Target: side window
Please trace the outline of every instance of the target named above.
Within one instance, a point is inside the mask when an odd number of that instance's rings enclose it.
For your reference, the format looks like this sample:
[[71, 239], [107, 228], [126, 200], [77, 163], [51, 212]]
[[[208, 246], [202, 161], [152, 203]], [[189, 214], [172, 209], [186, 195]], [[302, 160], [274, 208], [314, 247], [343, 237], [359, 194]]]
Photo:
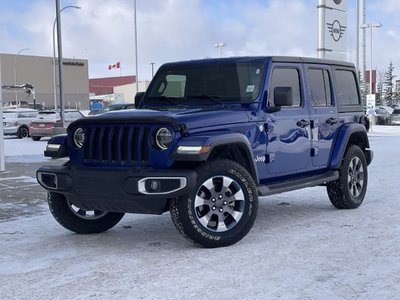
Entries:
[[360, 101], [358, 93], [355, 75], [352, 71], [344, 70], [335, 70], [335, 85], [337, 101], [340, 106], [350, 106], [359, 105]]
[[[299, 71], [294, 68], [274, 68], [272, 75], [269, 92], [269, 106], [279, 106], [278, 103], [285, 107], [299, 107], [301, 104], [300, 81]], [[283, 101], [280, 99], [284, 99]]]
[[308, 75], [308, 79], [310, 90], [311, 95], [312, 105], [317, 107], [328, 106], [332, 106], [331, 93], [331, 87], [328, 70], [316, 69], [309, 69], [307, 73]]

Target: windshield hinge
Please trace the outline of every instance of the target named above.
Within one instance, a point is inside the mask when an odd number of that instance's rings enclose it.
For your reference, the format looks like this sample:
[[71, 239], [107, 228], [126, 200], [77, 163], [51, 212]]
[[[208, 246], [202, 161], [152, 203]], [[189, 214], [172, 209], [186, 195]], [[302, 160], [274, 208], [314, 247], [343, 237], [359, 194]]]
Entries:
[[182, 123], [180, 125], [179, 123], [180, 132], [183, 137], [185, 137], [189, 135], [189, 132], [187, 128], [186, 124]]

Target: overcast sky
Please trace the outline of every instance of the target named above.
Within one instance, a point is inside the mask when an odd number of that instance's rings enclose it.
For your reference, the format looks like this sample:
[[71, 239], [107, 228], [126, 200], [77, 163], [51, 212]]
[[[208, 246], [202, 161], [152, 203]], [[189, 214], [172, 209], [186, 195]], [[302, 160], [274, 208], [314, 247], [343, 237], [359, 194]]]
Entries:
[[[150, 63], [154, 62], [156, 69], [165, 62], [218, 56], [218, 49], [213, 46], [216, 42], [224, 42], [228, 45], [222, 49], [222, 56], [253, 55], [281, 55], [316, 56], [317, 40], [317, 0], [137, 0], [139, 59], [139, 80], [151, 78], [151, 67]], [[108, 70], [107, 65], [121, 61], [122, 75], [134, 75], [134, 41], [133, 0], [61, 0], [61, 6], [74, 5], [82, 7], [81, 10], [69, 8], [62, 13], [63, 56], [70, 58], [84, 58], [89, 60], [89, 77], [117, 76], [121, 73], [117, 70]], [[16, 53], [23, 48], [31, 48], [21, 54], [29, 55], [52, 56], [52, 28], [55, 16], [55, 0], [0, 0], [0, 53]], [[384, 26], [374, 31], [374, 65], [380, 70], [385, 70], [392, 59], [397, 74], [400, 69], [400, 0], [367, 0], [367, 22], [381, 22]], [[355, 0], [349, 0], [348, 28], [348, 60], [355, 62]], [[367, 66], [369, 69], [369, 51], [367, 52]], [[367, 34], [367, 45], [369, 49], [369, 34]]]

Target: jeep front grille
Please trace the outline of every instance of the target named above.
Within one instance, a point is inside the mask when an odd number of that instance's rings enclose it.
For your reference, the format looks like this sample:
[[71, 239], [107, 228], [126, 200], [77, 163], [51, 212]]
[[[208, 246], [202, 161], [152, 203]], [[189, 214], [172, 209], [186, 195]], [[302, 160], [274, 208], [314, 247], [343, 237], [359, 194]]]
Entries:
[[84, 160], [84, 164], [101, 165], [123, 165], [127, 166], [144, 165], [148, 165], [149, 139], [150, 127], [130, 126], [103, 126], [101, 127], [89, 127], [85, 128], [85, 137]]

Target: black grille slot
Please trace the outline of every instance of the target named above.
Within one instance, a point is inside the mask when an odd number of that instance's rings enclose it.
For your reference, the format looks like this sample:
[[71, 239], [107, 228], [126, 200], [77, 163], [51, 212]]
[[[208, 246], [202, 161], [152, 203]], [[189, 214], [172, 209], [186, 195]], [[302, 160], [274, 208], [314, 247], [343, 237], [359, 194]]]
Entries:
[[106, 127], [89, 127], [85, 129], [86, 136], [86, 140], [84, 152], [84, 161], [86, 164], [99, 165], [123, 165], [127, 166], [140, 165], [147, 165], [149, 157], [149, 140], [151, 131], [149, 127], [129, 126], [110, 126]]

